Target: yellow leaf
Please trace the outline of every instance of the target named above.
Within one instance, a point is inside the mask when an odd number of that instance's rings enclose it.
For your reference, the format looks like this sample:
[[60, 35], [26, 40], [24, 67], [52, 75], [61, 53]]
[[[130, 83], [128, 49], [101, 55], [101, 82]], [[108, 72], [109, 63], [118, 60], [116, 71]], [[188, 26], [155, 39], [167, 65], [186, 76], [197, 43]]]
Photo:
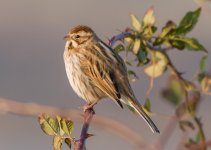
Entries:
[[207, 76], [206, 76], [202, 79], [201, 83], [201, 87], [203, 92], [208, 92], [210, 89], [211, 82], [211, 78], [210, 78]]
[[50, 117], [50, 116], [43, 114], [41, 115], [40, 115], [38, 119], [42, 130], [48, 135], [56, 135], [57, 133], [58, 127], [58, 123], [55, 119]]
[[141, 24], [137, 17], [133, 14], [130, 15], [132, 23], [132, 24], [135, 30], [139, 31], [140, 33], [142, 29]]
[[136, 38], [133, 46], [133, 50], [134, 54], [138, 54], [140, 48], [141, 40], [138, 38]]
[[133, 42], [133, 39], [130, 37], [125, 37], [124, 40], [129, 43]]
[[152, 64], [144, 69], [144, 72], [149, 76], [155, 78], [160, 76], [161, 75], [162, 75], [166, 68], [166, 63], [163, 61], [158, 61], [157, 63], [153, 64]]
[[74, 124], [73, 123], [71, 120], [67, 120], [63, 118], [62, 118], [60, 122], [61, 126], [61, 129], [68, 135], [70, 135], [73, 129]]
[[166, 64], [168, 61], [168, 60], [164, 54], [158, 51], [156, 51], [155, 56], [160, 59], [160, 60], [165, 62]]
[[144, 22], [144, 26], [151, 26], [155, 23], [154, 10], [152, 6], [151, 8], [149, 8], [145, 14], [143, 21]]
[[153, 53], [156, 54], [152, 56], [152, 60], [153, 62], [148, 66], [144, 69], [144, 72], [149, 76], [154, 78], [158, 77], [163, 74], [163, 73], [166, 69], [167, 67], [168, 61], [166, 57], [163, 53], [157, 51]]

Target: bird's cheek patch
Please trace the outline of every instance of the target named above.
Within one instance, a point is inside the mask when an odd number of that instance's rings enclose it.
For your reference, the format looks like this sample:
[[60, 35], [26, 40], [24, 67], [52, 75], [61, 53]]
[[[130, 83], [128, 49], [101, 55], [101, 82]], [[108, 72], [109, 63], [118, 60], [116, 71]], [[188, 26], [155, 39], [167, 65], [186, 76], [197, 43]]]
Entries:
[[71, 44], [72, 42], [72, 47], [75, 48], [79, 47], [78, 46], [78, 43], [76, 41], [72, 40]]

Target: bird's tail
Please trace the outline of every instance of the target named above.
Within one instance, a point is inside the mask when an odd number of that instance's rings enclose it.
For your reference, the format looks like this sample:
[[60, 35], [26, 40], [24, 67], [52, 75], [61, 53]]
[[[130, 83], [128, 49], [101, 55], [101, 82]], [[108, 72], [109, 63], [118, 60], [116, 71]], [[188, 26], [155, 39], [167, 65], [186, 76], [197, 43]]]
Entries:
[[144, 120], [150, 128], [151, 129], [153, 133], [160, 133], [159, 129], [157, 127], [154, 123], [146, 113], [141, 105], [139, 105], [133, 102], [131, 102], [130, 105]]

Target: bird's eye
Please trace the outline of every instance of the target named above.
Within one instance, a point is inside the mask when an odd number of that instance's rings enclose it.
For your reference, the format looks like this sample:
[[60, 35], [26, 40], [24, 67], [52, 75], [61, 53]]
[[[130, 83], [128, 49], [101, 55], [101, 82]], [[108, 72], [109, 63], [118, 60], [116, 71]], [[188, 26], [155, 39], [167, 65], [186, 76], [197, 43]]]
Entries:
[[75, 38], [78, 39], [80, 38], [80, 35], [76, 35]]

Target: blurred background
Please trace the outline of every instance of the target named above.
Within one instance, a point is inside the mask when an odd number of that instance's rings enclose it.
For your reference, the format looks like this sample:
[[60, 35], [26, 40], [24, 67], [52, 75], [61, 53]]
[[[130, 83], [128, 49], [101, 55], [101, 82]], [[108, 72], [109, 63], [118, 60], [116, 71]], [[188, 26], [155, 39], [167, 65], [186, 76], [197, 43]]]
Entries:
[[[126, 1], [118, 0], [114, 1], [110, 0], [103, 1], [95, 0], [84, 1], [74, 0], [64, 0], [60, 1], [50, 0], [38, 0], [34, 1], [24, 0], [15, 1], [9, 0], [1, 0], [0, 5], [0, 97], [11, 99], [22, 102], [30, 102], [65, 108], [78, 109], [86, 103], [74, 93], [69, 84], [66, 75], [63, 60], [63, 51], [65, 42], [63, 38], [70, 28], [80, 24], [87, 25], [93, 28], [101, 39], [107, 42], [107, 38], [119, 33], [119, 29], [124, 31], [125, 27], [131, 26], [129, 14], [131, 13], [135, 14], [141, 19], [148, 8], [154, 5], [156, 20], [156, 25], [161, 28], [169, 19], [178, 22], [184, 16], [187, 11], [194, 10], [199, 6], [192, 0], [187, 1], [181, 0], [165, 0], [159, 1], [149, 0], [145, 1], [141, 0]], [[2, 112], [0, 115], [0, 149], [11, 150], [15, 149], [18, 150], [28, 149], [35, 150], [39, 149], [48, 150], [53, 149], [52, 144], [52, 138], [45, 135], [41, 130], [36, 118], [19, 116], [11, 114], [6, 114]], [[160, 136], [157, 134], [153, 134], [142, 119], [125, 109], [123, 110], [108, 99], [99, 103], [95, 108], [97, 114], [112, 118], [131, 128], [149, 143]], [[87, 149], [98, 150], [119, 149], [124, 150], [133, 149], [133, 147], [120, 138], [98, 126], [92, 125], [89, 132], [96, 135], [88, 140], [87, 145]], [[181, 71], [185, 71], [185, 77], [188, 78], [192, 77], [198, 67], [198, 63], [203, 53], [197, 52], [185, 52], [173, 51], [170, 55], [176, 66]], [[211, 32], [211, 15], [209, 11], [203, 9], [199, 22], [190, 35], [197, 38], [210, 52], [211, 46], [210, 38]], [[162, 100], [159, 92], [165, 85], [166, 75], [155, 80], [155, 86], [150, 97], [152, 101], [152, 111], [162, 114], [174, 115], [174, 107]], [[210, 126], [211, 128], [210, 110], [211, 102], [209, 97], [203, 96], [203, 101], [199, 108], [199, 115], [201, 116], [207, 139], [211, 138]], [[144, 103], [145, 94], [149, 84], [149, 79], [143, 72], [143, 67], [136, 70], [139, 75], [140, 79], [132, 85], [137, 97]], [[181, 134], [181, 130], [175, 130], [168, 143], [165, 149], [176, 149]], [[164, 128], [168, 118], [156, 116], [153, 119], [161, 130]], [[81, 128], [81, 124], [76, 124], [73, 136], [78, 137]], [[209, 60], [209, 64], [211, 67], [211, 61]], [[211, 3], [205, 3], [207, 6]]]

